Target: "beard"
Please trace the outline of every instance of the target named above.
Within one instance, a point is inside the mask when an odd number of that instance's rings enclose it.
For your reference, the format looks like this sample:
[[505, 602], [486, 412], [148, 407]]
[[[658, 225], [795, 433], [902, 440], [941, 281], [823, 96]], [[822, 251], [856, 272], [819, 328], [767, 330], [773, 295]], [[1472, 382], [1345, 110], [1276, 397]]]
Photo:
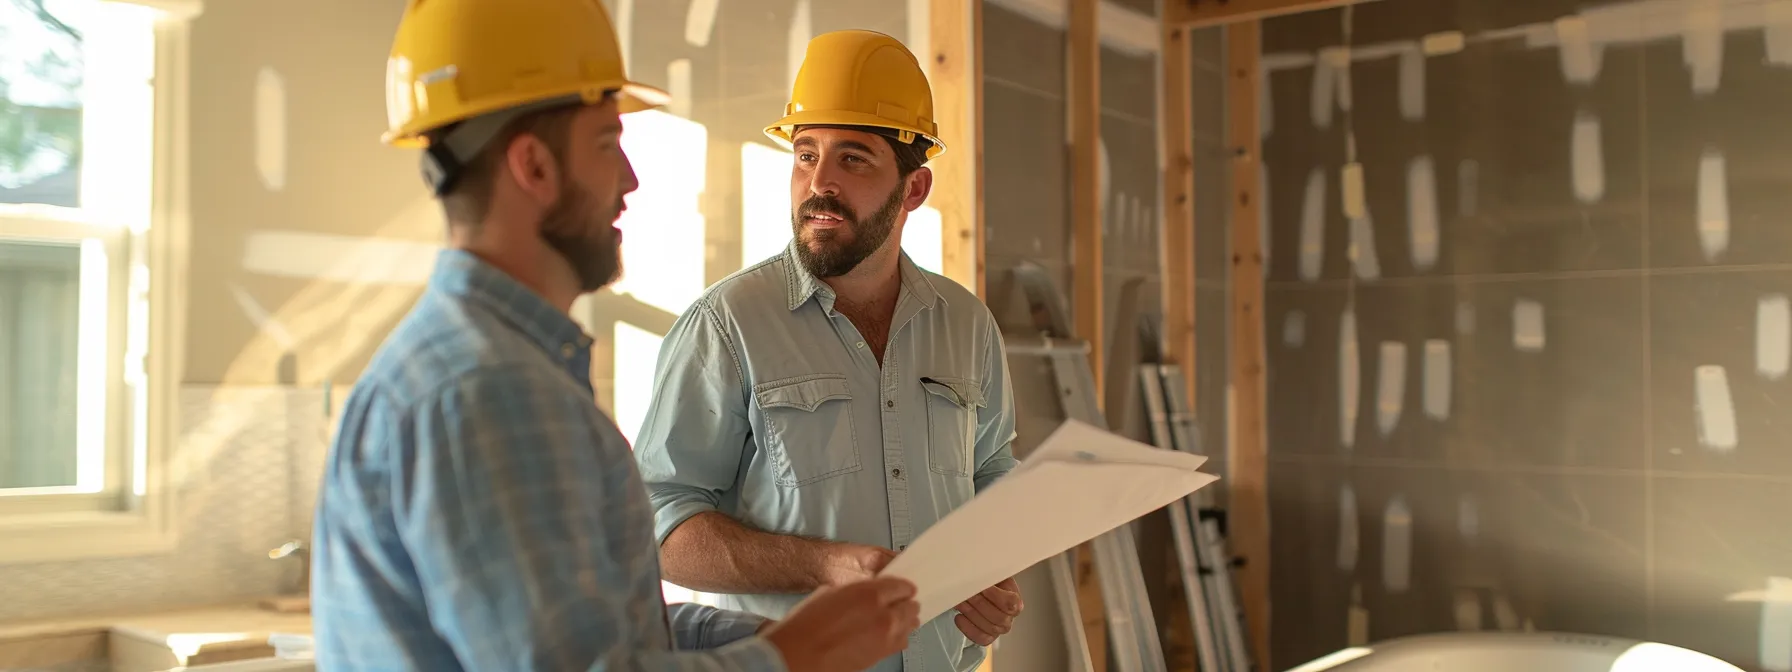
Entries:
[[617, 280], [622, 272], [619, 233], [613, 225], [621, 208], [616, 207], [600, 208], [588, 191], [567, 179], [562, 186], [561, 197], [544, 217], [540, 229], [540, 237], [567, 261], [578, 277], [582, 294], [593, 292]]
[[[799, 262], [813, 275], [819, 278], [831, 278], [845, 275], [884, 244], [892, 233], [906, 190], [906, 180], [899, 180], [896, 187], [878, 210], [865, 219], [860, 219], [850, 207], [831, 195], [816, 195], [803, 202], [792, 214], [793, 232], [797, 240], [796, 250]], [[802, 223], [807, 216], [822, 211], [833, 213], [844, 220], [845, 227], [826, 230], [806, 230]], [[850, 232], [850, 238], [843, 239]]]

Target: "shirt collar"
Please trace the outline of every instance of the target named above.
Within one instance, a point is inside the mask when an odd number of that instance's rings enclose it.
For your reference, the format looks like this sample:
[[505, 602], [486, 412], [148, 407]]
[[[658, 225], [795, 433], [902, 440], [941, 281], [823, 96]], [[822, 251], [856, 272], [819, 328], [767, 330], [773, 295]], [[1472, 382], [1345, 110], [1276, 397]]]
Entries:
[[447, 249], [439, 254], [429, 282], [431, 290], [481, 304], [493, 312], [557, 361], [567, 364], [569, 370], [589, 377], [589, 350], [593, 341], [571, 317], [548, 303], [545, 299], [504, 272], [465, 250]]
[[[797, 242], [793, 239], [784, 252], [784, 263], [788, 294], [788, 309], [794, 311], [814, 296], [824, 309], [831, 310], [836, 296], [832, 288], [808, 271], [798, 257], [795, 246]], [[944, 298], [930, 280], [911, 259], [905, 251], [900, 251], [898, 263], [903, 293], [920, 300], [924, 308], [931, 308]]]

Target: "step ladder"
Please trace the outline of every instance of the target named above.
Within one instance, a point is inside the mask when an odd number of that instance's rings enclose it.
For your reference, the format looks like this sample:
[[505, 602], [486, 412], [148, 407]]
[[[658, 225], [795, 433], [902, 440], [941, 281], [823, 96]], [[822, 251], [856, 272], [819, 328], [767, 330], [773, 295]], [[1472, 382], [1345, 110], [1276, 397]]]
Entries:
[[[1064, 302], [1045, 268], [1026, 261], [1011, 270], [1011, 278], [1024, 297], [1036, 336], [1005, 336], [1005, 347], [1010, 357], [1041, 357], [1049, 363], [1064, 419], [1074, 419], [1104, 429], [1109, 427], [1096, 401], [1097, 392], [1089, 357], [1090, 343], [1073, 335]], [[1092, 540], [1093, 562], [1102, 595], [1108, 640], [1107, 655], [1115, 672], [1168, 672], [1143, 577], [1131, 524], [1127, 523]], [[1077, 548], [1048, 560], [1052, 583], [1056, 592], [1073, 672], [1087, 672], [1095, 669], [1082, 621], [1074, 572]]]
[[[1201, 672], [1252, 672], [1242, 617], [1236, 598], [1231, 562], [1221, 528], [1222, 510], [1217, 507], [1212, 490], [1204, 488], [1167, 507], [1187, 605], [1195, 635], [1196, 657]], [[1163, 357], [1157, 331], [1148, 321], [1141, 324], [1142, 359], [1137, 368], [1143, 402], [1153, 443], [1161, 448], [1203, 455], [1198, 426], [1185, 398], [1185, 380], [1180, 366]]]

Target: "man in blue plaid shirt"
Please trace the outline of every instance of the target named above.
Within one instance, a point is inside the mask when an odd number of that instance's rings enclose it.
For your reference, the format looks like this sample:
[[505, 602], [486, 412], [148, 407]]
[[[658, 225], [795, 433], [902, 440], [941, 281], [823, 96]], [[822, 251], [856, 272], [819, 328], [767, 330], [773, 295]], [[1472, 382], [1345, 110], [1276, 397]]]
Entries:
[[626, 80], [613, 27], [598, 0], [414, 0], [409, 3], [388, 64], [389, 144], [425, 149], [424, 174], [448, 215], [450, 241], [417, 305], [382, 346], [350, 396], [324, 477], [316, 515], [313, 614], [318, 665], [325, 669], [825, 672], [863, 669], [901, 649], [919, 624], [913, 586], [897, 579], [868, 580], [821, 592], [778, 621], [697, 605], [664, 605], [652, 512], [627, 442], [596, 405], [589, 376], [589, 339], [567, 313], [576, 297], [607, 285], [619, 275], [619, 233], [613, 226], [637, 180], [619, 144], [621, 114], [665, 103], [665, 93]]

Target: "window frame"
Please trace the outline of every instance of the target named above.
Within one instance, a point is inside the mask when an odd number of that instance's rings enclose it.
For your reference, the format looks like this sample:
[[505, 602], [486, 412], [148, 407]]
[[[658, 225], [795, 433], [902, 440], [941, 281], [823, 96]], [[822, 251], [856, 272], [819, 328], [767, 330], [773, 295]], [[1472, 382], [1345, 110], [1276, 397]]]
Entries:
[[48, 206], [0, 206], [0, 228], [8, 239], [30, 238], [66, 241], [77, 238], [101, 239], [107, 254], [106, 415], [107, 468], [101, 492], [14, 491], [0, 498], [0, 565], [142, 555], [171, 551], [178, 541], [177, 493], [187, 476], [179, 458], [179, 378], [184, 365], [187, 242], [189, 234], [188, 123], [190, 23], [204, 9], [198, 0], [99, 0], [105, 2], [146, 6], [162, 12], [155, 20], [148, 151], [147, 217], [134, 227], [98, 221], [105, 215], [86, 208], [67, 209]]

